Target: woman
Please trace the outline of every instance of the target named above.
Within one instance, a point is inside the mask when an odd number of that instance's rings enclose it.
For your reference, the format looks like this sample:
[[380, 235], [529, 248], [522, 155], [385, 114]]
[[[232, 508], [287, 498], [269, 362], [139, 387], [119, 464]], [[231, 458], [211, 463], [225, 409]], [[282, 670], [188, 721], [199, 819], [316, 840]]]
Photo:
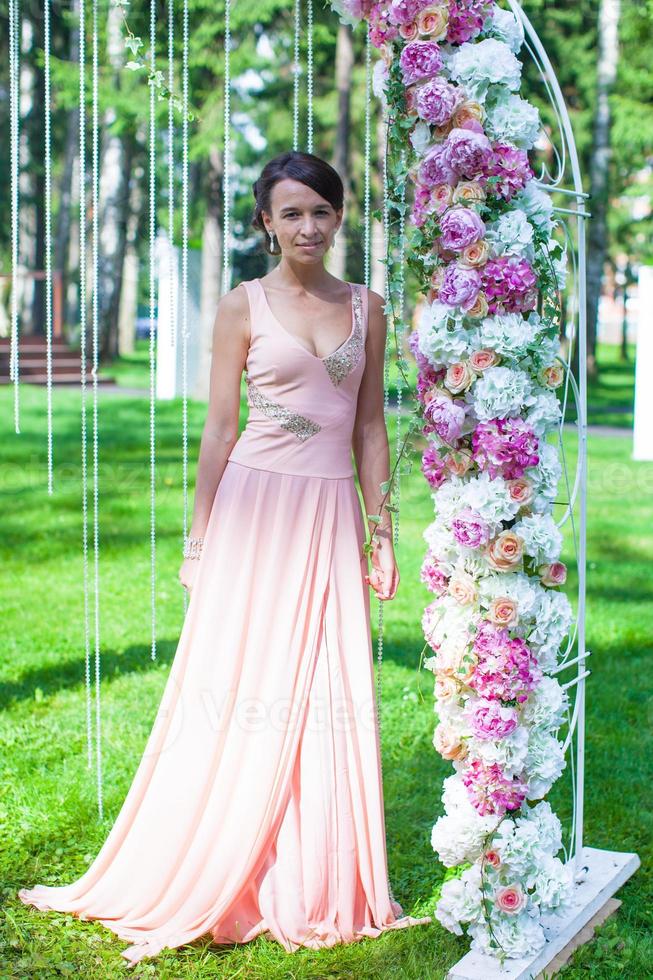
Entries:
[[[343, 218], [343, 187], [331, 166], [311, 154], [288, 152], [270, 161], [254, 186], [256, 205], [253, 224], [265, 232], [269, 252], [282, 257], [272, 274], [240, 284], [220, 300], [214, 327], [209, 407], [201, 442], [192, 525], [179, 577], [191, 596], [179, 643], [150, 739], [118, 818], [90, 869], [67, 887], [36, 886], [18, 893], [25, 903], [99, 920], [132, 945], [122, 952], [131, 964], [209, 933], [217, 943], [247, 942], [262, 933], [279, 941], [290, 952], [302, 946], [320, 948], [431, 920], [406, 916], [389, 895], [378, 732], [376, 723], [367, 581], [381, 599], [393, 599], [399, 582], [387, 510], [377, 530], [369, 577], [364, 524], [352, 466], [352, 449], [367, 513], [380, 512], [380, 484], [389, 477], [389, 450], [383, 415], [383, 365], [386, 327], [381, 297], [359, 284], [343, 283], [326, 272], [323, 261]], [[250, 411], [246, 427], [238, 439], [238, 415], [242, 369], [246, 374]]]

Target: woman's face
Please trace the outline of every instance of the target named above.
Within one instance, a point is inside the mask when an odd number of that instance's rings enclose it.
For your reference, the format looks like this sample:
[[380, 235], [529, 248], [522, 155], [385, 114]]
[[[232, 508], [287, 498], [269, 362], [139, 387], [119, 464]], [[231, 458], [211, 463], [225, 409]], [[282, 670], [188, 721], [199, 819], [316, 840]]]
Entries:
[[336, 211], [331, 204], [302, 182], [289, 178], [285, 178], [274, 185], [271, 195], [271, 216], [263, 211], [263, 218], [267, 232], [274, 232], [284, 256], [308, 263], [321, 261], [332, 243], [335, 233], [341, 224], [342, 210]]

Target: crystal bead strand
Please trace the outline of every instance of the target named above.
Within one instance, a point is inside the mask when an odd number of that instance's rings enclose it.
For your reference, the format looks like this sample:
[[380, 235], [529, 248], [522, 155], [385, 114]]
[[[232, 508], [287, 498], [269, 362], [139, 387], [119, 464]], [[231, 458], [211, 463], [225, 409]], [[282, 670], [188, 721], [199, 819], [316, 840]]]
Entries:
[[295, 0], [294, 5], [294, 39], [293, 72], [293, 150], [298, 151], [299, 123], [299, 85], [300, 65], [299, 61], [300, 57], [300, 4], [301, 0]]
[[19, 314], [18, 299], [19, 228], [20, 122], [20, 13], [19, 0], [9, 0], [10, 112], [10, 162], [11, 204], [11, 248], [12, 260], [11, 283], [11, 338], [10, 361], [10, 379], [14, 384], [14, 419], [15, 433], [20, 435], [20, 413], [18, 329]]
[[172, 94], [174, 86], [174, 0], [168, 0], [167, 10], [168, 28], [168, 140], [168, 157], [167, 161], [168, 177], [168, 237], [169, 259], [169, 292], [170, 314], [170, 346], [174, 348], [177, 341], [177, 312], [175, 300], [176, 296], [176, 268], [173, 273], [175, 262], [174, 233], [175, 193], [174, 168], [174, 107]]
[[51, 108], [50, 55], [51, 44], [50, 31], [50, 0], [44, 0], [43, 11], [44, 100], [44, 253], [45, 275], [45, 316], [46, 338], [46, 385], [47, 433], [48, 494], [53, 495], [53, 455], [52, 406], [52, 220], [51, 216], [52, 196], [51, 148]]
[[97, 379], [99, 344], [98, 292], [99, 288], [98, 266], [99, 252], [99, 109], [98, 22], [98, 0], [93, 0], [92, 11], [92, 307], [92, 342], [93, 366], [91, 371], [93, 382], [93, 536], [94, 558], [94, 617], [96, 736], [96, 766], [99, 819], [103, 818], [101, 713], [100, 684], [100, 630], [99, 607], [99, 500], [98, 439], [98, 402]]
[[231, 12], [231, 0], [226, 0], [225, 7], [225, 35], [224, 39], [225, 55], [224, 96], [224, 155], [223, 178], [223, 263], [222, 294], [226, 293], [230, 286], [230, 233], [231, 191], [230, 171], [231, 147], [231, 113], [230, 109], [231, 65], [230, 57], [231, 51], [231, 32], [230, 28]]
[[307, 0], [307, 135], [307, 153], [313, 153], [313, 119], [313, 0]]
[[[182, 15], [182, 119], [181, 228], [181, 323], [182, 345], [182, 472], [183, 494], [183, 551], [186, 545], [188, 534], [188, 379], [187, 375], [188, 355], [188, 305], [187, 300], [188, 280], [188, 90], [189, 17], [188, 12], [188, 0], [183, 0]], [[183, 589], [184, 615], [188, 605], [188, 593]]]
[[[402, 204], [399, 221], [399, 241], [400, 245], [398, 265], [399, 277], [399, 321], [397, 325], [397, 342], [399, 358], [403, 356], [404, 323], [405, 305], [405, 238], [404, 234], [405, 224], [404, 206], [406, 199], [406, 182], [402, 178], [402, 183], [400, 200]], [[393, 530], [395, 547], [399, 543], [399, 517], [401, 482], [401, 475], [399, 461], [401, 446], [401, 424], [403, 377], [401, 370], [398, 366], [396, 374], [397, 399], [396, 454], [397, 465], [396, 472], [395, 497], [393, 501], [397, 509], [394, 513], [394, 521]], [[402, 173], [405, 167], [406, 157], [406, 152], [403, 148], [401, 153]]]
[[87, 454], [87, 400], [86, 309], [87, 297], [86, 274], [87, 255], [86, 238], [86, 32], [85, 19], [86, 15], [85, 0], [79, 0], [79, 225], [79, 306], [80, 328], [81, 440], [83, 585], [85, 681], [87, 754], [87, 765], [90, 770], [93, 763], [92, 732], [92, 695], [90, 653], [89, 567], [88, 554], [88, 477]]
[[156, 95], [154, 82], [156, 67], [156, 0], [150, 0], [149, 19], [150, 39], [149, 141], [149, 359], [150, 381], [150, 552], [151, 563], [150, 574], [151, 598], [151, 659], [156, 660], [156, 512], [155, 508], [156, 474], [155, 435], [155, 380], [156, 368], [155, 359], [156, 277], [155, 261], [156, 233]]
[[364, 144], [364, 283], [369, 288], [370, 284], [371, 246], [370, 194], [371, 156], [371, 98], [372, 94], [371, 85], [371, 55], [370, 24], [367, 20], [367, 27], [365, 47], [366, 85]]
[[[386, 114], [386, 121], [383, 158], [383, 215], [384, 247], [386, 261], [384, 279], [384, 294], [386, 310], [388, 306], [389, 294], [389, 206], [388, 183], [388, 138], [389, 120]], [[381, 706], [382, 688], [381, 684], [383, 656], [384, 628], [384, 607], [383, 600], [378, 599], [377, 678], [377, 724], [379, 735], [379, 755], [381, 779], [383, 784], [383, 770], [381, 732]], [[387, 423], [389, 396], [389, 331], [386, 335], [386, 343], [384, 355], [384, 418]], [[389, 876], [387, 882], [389, 896], [391, 901], [395, 901]]]

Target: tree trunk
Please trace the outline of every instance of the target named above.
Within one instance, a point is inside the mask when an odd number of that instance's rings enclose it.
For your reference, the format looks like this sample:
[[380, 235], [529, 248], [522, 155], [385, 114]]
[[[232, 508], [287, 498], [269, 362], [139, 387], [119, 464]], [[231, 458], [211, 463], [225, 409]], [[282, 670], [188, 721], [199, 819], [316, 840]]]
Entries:
[[223, 248], [222, 238], [223, 208], [222, 204], [224, 161], [222, 153], [214, 145], [209, 154], [209, 162], [205, 185], [207, 207], [202, 240], [199, 353], [198, 360], [198, 368], [192, 396], [204, 401], [208, 400], [212, 349], [212, 332], [218, 301], [221, 295]]
[[[40, 163], [42, 155], [42, 145], [37, 143], [42, 135], [42, 120], [39, 116], [43, 109], [43, 76], [34, 65], [35, 51], [38, 45], [34, 24], [25, 14], [22, 19], [20, 43], [20, 99], [19, 182], [19, 265], [26, 273], [43, 269], [44, 247], [43, 169]], [[20, 334], [43, 333], [44, 296], [42, 283], [25, 275], [19, 283], [20, 293]]]
[[[382, 222], [372, 218], [371, 227], [371, 251], [370, 288], [383, 296], [385, 295], [385, 283], [386, 267], [382, 261], [385, 257], [385, 250], [384, 231]], [[383, 163], [386, 134], [386, 127], [381, 108], [379, 103], [377, 119], [377, 169], [379, 176], [379, 192], [375, 196], [382, 207], [383, 195]]]
[[335, 80], [338, 97], [338, 112], [332, 165], [341, 177], [344, 188], [345, 211], [342, 224], [336, 235], [334, 247], [328, 251], [328, 270], [339, 279], [346, 279], [350, 225], [347, 217], [351, 195], [350, 166], [350, 154], [349, 149], [351, 125], [351, 87], [354, 58], [353, 36], [351, 26], [339, 22], [336, 46], [335, 71]]
[[604, 265], [607, 252], [607, 222], [608, 190], [610, 155], [610, 118], [609, 95], [615, 81], [619, 56], [618, 31], [620, 12], [620, 0], [601, 0], [598, 37], [599, 41], [597, 76], [597, 103], [590, 163], [590, 186], [592, 218], [589, 223], [587, 274], [587, 368], [589, 374], [595, 376], [597, 372], [596, 355], [596, 343], [598, 316]]
[[[118, 325], [122, 276], [126, 243], [126, 227], [129, 210], [129, 178], [131, 163], [132, 143], [130, 139], [111, 130], [117, 119], [115, 109], [109, 107], [103, 116], [103, 137], [99, 187], [99, 217], [100, 235], [98, 269], [98, 303], [99, 327], [101, 335], [101, 353], [103, 360], [118, 355]], [[112, 85], [119, 89], [124, 50], [121, 31], [122, 13], [120, 8], [110, 5], [107, 18], [107, 50], [113, 72]]]

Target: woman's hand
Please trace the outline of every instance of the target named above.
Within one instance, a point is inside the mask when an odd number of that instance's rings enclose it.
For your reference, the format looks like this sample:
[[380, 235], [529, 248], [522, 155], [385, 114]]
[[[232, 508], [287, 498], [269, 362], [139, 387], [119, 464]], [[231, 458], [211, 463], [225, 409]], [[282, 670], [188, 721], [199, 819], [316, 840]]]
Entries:
[[394, 599], [400, 578], [395, 558], [392, 540], [386, 537], [375, 537], [375, 545], [371, 553], [371, 569], [369, 575], [365, 575], [365, 580], [374, 590], [378, 599]]
[[185, 558], [182, 563], [179, 570], [179, 578], [180, 582], [186, 589], [190, 591], [194, 584], [199, 563], [198, 559]]

